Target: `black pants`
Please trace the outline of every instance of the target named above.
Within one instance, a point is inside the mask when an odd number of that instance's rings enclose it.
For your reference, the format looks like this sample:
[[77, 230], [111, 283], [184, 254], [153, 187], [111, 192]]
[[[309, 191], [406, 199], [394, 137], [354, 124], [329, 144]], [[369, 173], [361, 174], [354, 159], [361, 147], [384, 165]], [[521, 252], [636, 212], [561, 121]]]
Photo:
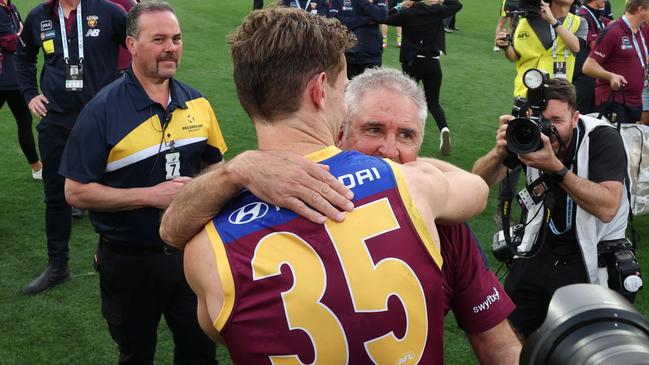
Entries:
[[434, 117], [439, 130], [448, 126], [444, 111], [439, 101], [442, 79], [442, 74], [441, 65], [439, 59], [427, 57], [429, 58], [416, 58], [408, 63], [402, 63], [402, 68], [404, 72], [418, 82], [422, 80], [428, 109]]
[[542, 324], [546, 316], [550, 300], [556, 289], [572, 284], [588, 282], [587, 273], [581, 255], [562, 256], [554, 255], [546, 243], [537, 256], [529, 259], [515, 259], [511, 267], [510, 272], [505, 282], [505, 290], [517, 307], [509, 317], [510, 322], [517, 331], [527, 337]]
[[262, 9], [264, 5], [263, 0], [253, 0], [253, 10], [260, 9]]
[[376, 64], [372, 63], [364, 64], [350, 64], [348, 61], [347, 66], [347, 76], [348, 80], [352, 79], [356, 76], [362, 74], [366, 69], [376, 67], [380, 67], [381, 63]]
[[43, 164], [43, 181], [44, 185], [45, 217], [48, 254], [49, 260], [62, 261], [69, 261], [69, 241], [71, 233], [71, 209], [65, 199], [64, 192], [64, 185], [65, 179], [58, 172], [64, 148], [70, 133], [69, 129], [42, 121], [37, 127], [39, 138], [39, 147]]
[[29, 164], [37, 163], [39, 159], [36, 149], [34, 137], [32, 130], [32, 117], [28, 107], [20, 91], [18, 90], [0, 90], [0, 108], [2, 108], [5, 102], [7, 103], [17, 123], [19, 144]]
[[162, 314], [172, 333], [175, 345], [174, 354], [174, 364], [217, 364], [216, 355], [216, 345], [202, 332], [197, 319], [197, 300], [184, 277], [182, 253], [168, 254], [163, 251], [161, 246], [156, 249], [138, 249], [116, 246], [100, 240], [98, 255], [98, 261], [102, 306], [102, 313], [107, 322], [111, 336], [119, 348], [119, 364], [153, 364], [157, 338], [157, 328]]
[[596, 112], [597, 110], [595, 106], [595, 79], [591, 77], [582, 74], [576, 78], [574, 78], [572, 83], [575, 86], [577, 99], [577, 110], [582, 114], [587, 114]]

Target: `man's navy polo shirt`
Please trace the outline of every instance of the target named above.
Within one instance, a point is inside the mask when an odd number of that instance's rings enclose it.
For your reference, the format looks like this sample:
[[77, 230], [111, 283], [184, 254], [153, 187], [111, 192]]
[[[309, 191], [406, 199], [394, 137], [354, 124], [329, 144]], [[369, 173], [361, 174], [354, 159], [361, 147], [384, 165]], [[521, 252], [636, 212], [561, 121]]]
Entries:
[[[115, 188], [151, 187], [166, 180], [166, 154], [173, 148], [180, 153], [180, 175], [193, 177], [199, 173], [203, 163], [212, 164], [222, 160], [222, 155], [227, 149], [216, 118], [208, 101], [196, 90], [174, 79], [170, 79], [171, 99], [166, 111], [160, 105], [150, 99], [130, 68], [124, 76], [107, 86], [88, 103], [79, 116], [68, 141], [63, 156], [59, 173], [68, 178], [85, 184], [94, 182]], [[159, 208], [147, 207], [123, 212], [90, 212], [91, 220], [97, 232], [112, 241], [130, 245], [156, 246], [163, 243], [158, 234], [161, 212]]]

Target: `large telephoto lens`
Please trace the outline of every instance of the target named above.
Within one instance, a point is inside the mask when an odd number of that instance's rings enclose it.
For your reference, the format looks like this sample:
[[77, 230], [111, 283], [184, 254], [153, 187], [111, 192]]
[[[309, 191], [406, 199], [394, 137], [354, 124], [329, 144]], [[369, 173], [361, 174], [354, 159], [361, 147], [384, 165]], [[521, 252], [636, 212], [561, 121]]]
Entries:
[[603, 364], [649, 364], [649, 322], [625, 299], [617, 293], [600, 285], [588, 284], [575, 284], [558, 289], [552, 298], [545, 321], [526, 341], [521, 354], [520, 363], [528, 365], [580, 365]]
[[539, 127], [533, 120], [526, 118], [516, 118], [508, 123], [509, 125], [506, 132], [507, 147], [514, 153], [519, 154], [525, 154], [537, 151], [543, 146], [540, 134], [541, 132]]

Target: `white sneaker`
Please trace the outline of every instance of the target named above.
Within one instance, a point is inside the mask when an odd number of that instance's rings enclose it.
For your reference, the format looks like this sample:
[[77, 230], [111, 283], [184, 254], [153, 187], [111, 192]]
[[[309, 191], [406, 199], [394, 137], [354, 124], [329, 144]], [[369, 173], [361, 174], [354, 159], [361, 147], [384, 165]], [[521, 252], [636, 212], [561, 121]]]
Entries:
[[441, 155], [446, 156], [450, 155], [451, 145], [450, 131], [448, 127], [445, 127], [441, 130], [440, 135], [440, 147], [439, 147]]
[[42, 180], [42, 167], [40, 170], [36, 171], [32, 170], [32, 176], [34, 180]]

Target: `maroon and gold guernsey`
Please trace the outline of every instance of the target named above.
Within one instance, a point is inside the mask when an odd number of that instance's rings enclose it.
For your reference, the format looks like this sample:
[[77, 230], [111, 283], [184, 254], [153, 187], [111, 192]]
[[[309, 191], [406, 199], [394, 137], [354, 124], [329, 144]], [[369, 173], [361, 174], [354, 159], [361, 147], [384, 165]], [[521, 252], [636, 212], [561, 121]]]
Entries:
[[227, 343], [233, 363], [246, 365], [265, 364], [387, 364], [394, 365], [443, 363], [443, 328], [444, 306], [441, 271], [442, 257], [407, 191], [399, 168], [389, 161], [328, 147], [308, 157], [330, 166], [330, 172], [354, 192], [355, 211], [347, 214], [343, 223], [314, 224], [290, 211], [267, 204], [248, 192], [244, 192], [226, 209], [205, 226], [215, 253], [224, 292], [224, 305], [213, 324]]

